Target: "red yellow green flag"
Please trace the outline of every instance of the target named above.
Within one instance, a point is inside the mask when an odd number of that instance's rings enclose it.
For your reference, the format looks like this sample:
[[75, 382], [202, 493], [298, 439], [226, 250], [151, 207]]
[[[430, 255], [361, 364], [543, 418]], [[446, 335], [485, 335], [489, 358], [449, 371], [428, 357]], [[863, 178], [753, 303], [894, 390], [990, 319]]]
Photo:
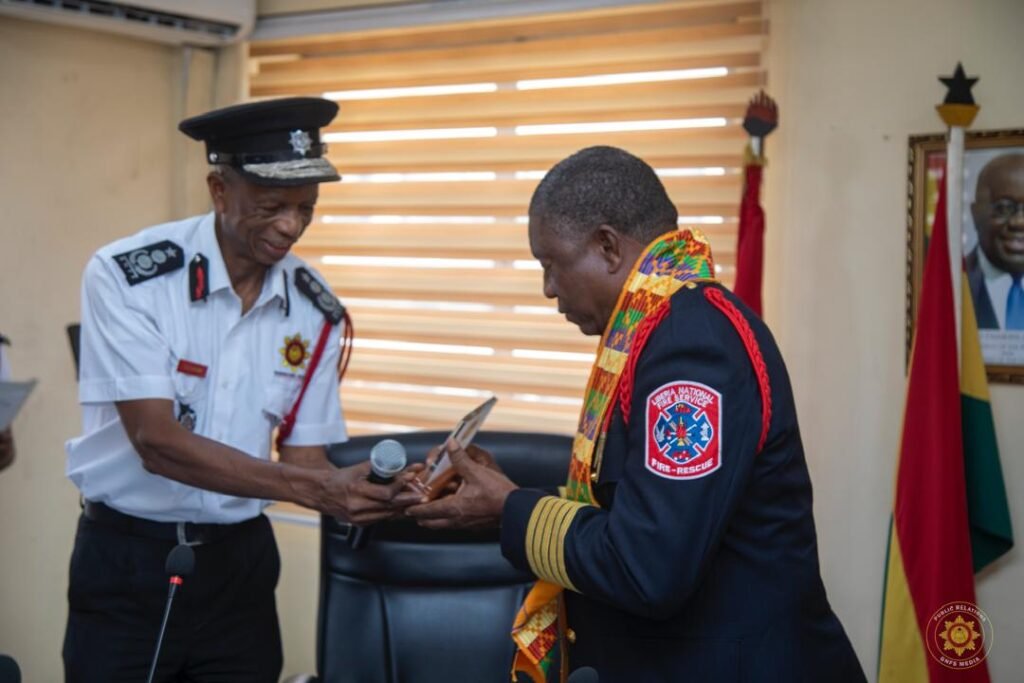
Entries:
[[911, 357], [888, 550], [879, 664], [879, 683], [990, 683], [985, 657], [988, 624], [976, 606], [965, 472], [961, 402], [952, 282], [947, 237], [945, 190], [942, 186], [927, 255]]
[[985, 369], [971, 293], [965, 268], [961, 272], [963, 300], [962, 317], [962, 339], [961, 402], [963, 441], [969, 522], [974, 572], [978, 572], [1004, 554], [1013, 546], [1013, 535], [1005, 486], [1000, 461]]

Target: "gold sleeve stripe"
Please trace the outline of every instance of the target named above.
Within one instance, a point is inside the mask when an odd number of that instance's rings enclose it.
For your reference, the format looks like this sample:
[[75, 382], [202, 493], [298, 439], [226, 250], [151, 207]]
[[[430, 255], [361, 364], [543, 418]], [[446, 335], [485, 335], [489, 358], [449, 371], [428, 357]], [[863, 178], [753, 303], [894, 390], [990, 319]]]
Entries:
[[531, 515], [528, 525], [526, 550], [528, 561], [535, 574], [539, 577], [547, 579], [553, 574], [548, 563], [548, 555], [546, 551], [546, 545], [550, 531], [551, 515], [554, 510], [553, 501], [561, 500], [553, 497], [543, 497], [538, 503]]
[[556, 583], [567, 588], [574, 588], [569, 579], [565, 562], [565, 537], [569, 525], [579, 509], [578, 504], [568, 506], [562, 506], [557, 510], [553, 526], [556, 531], [557, 538], [553, 540], [552, 546], [548, 548], [549, 560], [552, 566], [554, 575], [557, 579]]
[[537, 562], [531, 550], [535, 546], [539, 532], [538, 530], [542, 525], [539, 521], [546, 513], [548, 509], [547, 501], [552, 497], [543, 497], [538, 502], [532, 512], [528, 522], [525, 546], [528, 561], [533, 572], [539, 576], [541, 572], [537, 565]]
[[526, 548], [527, 558], [533, 572], [539, 577], [543, 577], [549, 574], [548, 568], [541, 564], [548, 558], [544, 552], [534, 552], [543, 541], [544, 531], [547, 527], [551, 509], [550, 503], [551, 497], [542, 497], [531, 514], [527, 529], [527, 537]]
[[565, 538], [568, 530], [577, 513], [585, 504], [546, 495], [538, 502], [531, 515], [527, 528], [525, 550], [530, 567], [538, 577], [564, 587], [579, 592], [569, 579], [565, 561]]

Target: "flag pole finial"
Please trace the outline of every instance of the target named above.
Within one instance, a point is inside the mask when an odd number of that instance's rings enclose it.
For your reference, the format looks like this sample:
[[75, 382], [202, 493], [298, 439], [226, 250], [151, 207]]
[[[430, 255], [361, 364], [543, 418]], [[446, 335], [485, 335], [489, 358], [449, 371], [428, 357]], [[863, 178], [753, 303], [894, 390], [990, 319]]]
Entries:
[[939, 114], [948, 127], [948, 139], [946, 153], [946, 170], [945, 177], [947, 234], [955, 316], [958, 366], [961, 361], [962, 285], [963, 241], [962, 219], [965, 143], [965, 131], [971, 124], [980, 108], [975, 102], [971, 90], [980, 78], [967, 76], [959, 61], [953, 75], [938, 78], [948, 89], [944, 102], [936, 107]]
[[949, 127], [955, 127], [968, 128], [972, 123], [980, 108], [975, 102], [970, 89], [979, 81], [979, 77], [967, 77], [961, 63], [959, 61], [952, 76], [941, 76], [937, 79], [947, 87], [947, 93], [942, 104], [936, 106], [937, 111], [945, 124]]
[[778, 108], [774, 99], [767, 95], [763, 89], [752, 97], [748, 105], [743, 122], [743, 127], [750, 136], [752, 153], [755, 162], [761, 162], [763, 158], [763, 139], [778, 126]]

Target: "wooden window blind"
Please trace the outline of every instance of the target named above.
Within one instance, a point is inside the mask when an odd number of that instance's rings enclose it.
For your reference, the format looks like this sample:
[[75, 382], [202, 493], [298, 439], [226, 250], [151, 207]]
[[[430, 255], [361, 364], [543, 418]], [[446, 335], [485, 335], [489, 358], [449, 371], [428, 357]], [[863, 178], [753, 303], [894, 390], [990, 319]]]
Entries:
[[526, 215], [530, 195], [545, 170], [574, 151], [595, 144], [617, 145], [642, 157], [659, 171], [685, 225], [699, 226], [712, 241], [721, 280], [732, 285], [744, 135], [740, 123], [748, 99], [764, 81], [763, 52], [767, 29], [761, 2], [730, 0], [675, 1], [573, 12], [261, 41], [250, 45], [250, 96], [321, 95], [340, 100], [340, 113], [325, 135], [344, 182], [322, 186], [317, 217], [294, 251], [321, 271], [353, 314], [357, 345], [341, 394], [352, 434], [450, 427], [455, 419], [492, 392], [500, 398], [487, 428], [573, 433], [597, 339], [581, 335], [541, 294], [541, 272], [528, 251]]

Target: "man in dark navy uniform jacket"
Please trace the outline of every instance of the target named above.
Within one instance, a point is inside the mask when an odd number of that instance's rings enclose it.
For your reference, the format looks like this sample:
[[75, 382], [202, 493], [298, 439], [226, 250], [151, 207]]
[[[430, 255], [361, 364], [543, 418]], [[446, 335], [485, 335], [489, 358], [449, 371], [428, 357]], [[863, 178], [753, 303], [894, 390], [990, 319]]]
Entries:
[[[501, 523], [503, 553], [513, 564], [565, 589], [566, 627], [562, 631], [570, 669], [593, 666], [603, 681], [713, 683], [840, 683], [866, 680], [840, 622], [829, 605], [819, 571], [811, 489], [789, 381], [782, 358], [767, 327], [734, 296], [708, 277], [688, 283], [671, 296], [667, 315], [651, 330], [628, 378], [631, 414], [627, 422], [621, 406], [612, 411], [601, 456], [590, 463], [594, 505], [567, 501], [538, 490], [517, 489], [479, 449], [453, 450], [453, 462], [466, 483], [454, 495], [407, 510], [424, 525], [439, 528]], [[609, 326], [632, 269], [652, 243], [676, 232], [676, 209], [649, 165], [616, 148], [586, 148], [556, 165], [540, 184], [530, 204], [530, 247], [544, 268], [544, 291], [585, 334], [600, 334]], [[711, 429], [692, 416], [673, 423], [716, 450], [704, 469], [660, 469], [649, 444], [667, 438], [658, 411], [666, 386], [707, 393], [718, 441], [711, 445]], [[681, 402], [672, 409], [690, 411]]]

